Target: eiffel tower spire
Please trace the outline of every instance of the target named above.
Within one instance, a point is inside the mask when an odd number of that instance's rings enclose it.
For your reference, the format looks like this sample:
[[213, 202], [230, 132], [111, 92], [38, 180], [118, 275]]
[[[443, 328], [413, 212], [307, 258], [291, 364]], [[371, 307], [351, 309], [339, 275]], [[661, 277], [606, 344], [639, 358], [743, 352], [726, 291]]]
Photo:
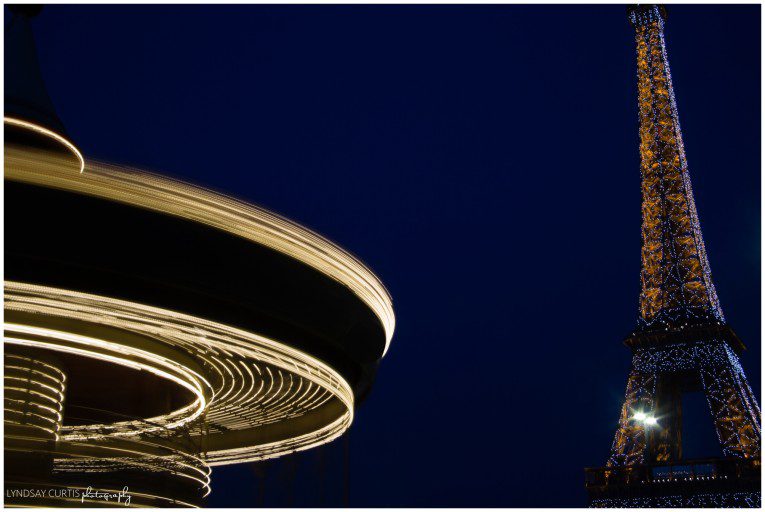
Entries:
[[692, 190], [667, 55], [664, 33], [665, 10], [663, 6], [651, 5], [640, 5], [629, 8], [628, 15], [636, 31], [638, 76], [638, 91], [642, 188], [642, 257], [639, 330], [665, 329], [670, 330], [701, 323], [723, 324], [724, 318], [712, 279]]

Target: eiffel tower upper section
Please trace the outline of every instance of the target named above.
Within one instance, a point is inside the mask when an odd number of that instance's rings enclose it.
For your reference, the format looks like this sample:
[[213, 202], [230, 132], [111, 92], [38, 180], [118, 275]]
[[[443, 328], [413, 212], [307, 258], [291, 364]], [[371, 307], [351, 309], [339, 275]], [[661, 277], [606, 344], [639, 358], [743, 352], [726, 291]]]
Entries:
[[667, 13], [661, 5], [639, 5], [630, 8], [629, 17], [636, 31], [637, 48], [642, 192], [642, 230], [640, 315], [635, 335], [680, 331], [697, 326], [724, 326], [725, 320], [713, 283], [694, 201], [673, 89], [664, 36], [664, 23]]

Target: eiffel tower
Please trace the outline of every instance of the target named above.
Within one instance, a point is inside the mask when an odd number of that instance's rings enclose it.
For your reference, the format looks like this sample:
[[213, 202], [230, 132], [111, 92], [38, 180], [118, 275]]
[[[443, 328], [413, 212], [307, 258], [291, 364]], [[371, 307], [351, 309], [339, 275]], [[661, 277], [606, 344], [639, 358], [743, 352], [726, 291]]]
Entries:
[[[626, 396], [606, 467], [586, 469], [586, 482], [591, 506], [600, 507], [760, 507], [760, 410], [737, 357], [745, 348], [725, 319], [713, 284], [690, 182], [663, 33], [667, 15], [663, 5], [628, 6], [628, 17], [636, 32], [642, 196], [642, 232], [640, 313], [637, 327], [624, 342], [633, 352], [632, 368], [628, 378]], [[681, 437], [682, 394], [694, 391], [704, 391], [722, 450], [722, 457], [704, 460], [683, 459]]]

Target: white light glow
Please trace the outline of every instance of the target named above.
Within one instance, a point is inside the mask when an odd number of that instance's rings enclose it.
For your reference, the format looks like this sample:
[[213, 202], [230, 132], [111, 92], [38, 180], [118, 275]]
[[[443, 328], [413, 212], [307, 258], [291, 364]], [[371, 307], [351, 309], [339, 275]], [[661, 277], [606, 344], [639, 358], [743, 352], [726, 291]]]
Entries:
[[11, 117], [4, 116], [4, 123], [34, 131], [50, 138], [52, 138], [63, 145], [73, 153], [79, 161], [80, 165], [79, 172], [84, 173], [85, 163], [84, 157], [75, 145], [62, 136], [48, 129], [34, 123]]

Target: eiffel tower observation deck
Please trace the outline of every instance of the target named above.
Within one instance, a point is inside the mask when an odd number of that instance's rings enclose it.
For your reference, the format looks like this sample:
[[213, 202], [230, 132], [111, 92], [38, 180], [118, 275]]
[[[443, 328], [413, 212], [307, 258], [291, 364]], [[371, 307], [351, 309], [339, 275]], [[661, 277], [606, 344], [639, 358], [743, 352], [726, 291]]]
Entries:
[[[726, 322], [713, 282], [691, 186], [663, 32], [668, 13], [661, 5], [628, 6], [628, 17], [636, 32], [642, 203], [641, 289], [637, 327], [624, 342], [634, 353], [625, 399], [606, 467], [586, 469], [586, 485], [593, 507], [760, 507], [760, 410], [737, 356], [746, 348]], [[682, 451], [682, 394], [694, 391], [704, 391], [721, 447], [722, 457], [703, 460], [685, 460]]]

